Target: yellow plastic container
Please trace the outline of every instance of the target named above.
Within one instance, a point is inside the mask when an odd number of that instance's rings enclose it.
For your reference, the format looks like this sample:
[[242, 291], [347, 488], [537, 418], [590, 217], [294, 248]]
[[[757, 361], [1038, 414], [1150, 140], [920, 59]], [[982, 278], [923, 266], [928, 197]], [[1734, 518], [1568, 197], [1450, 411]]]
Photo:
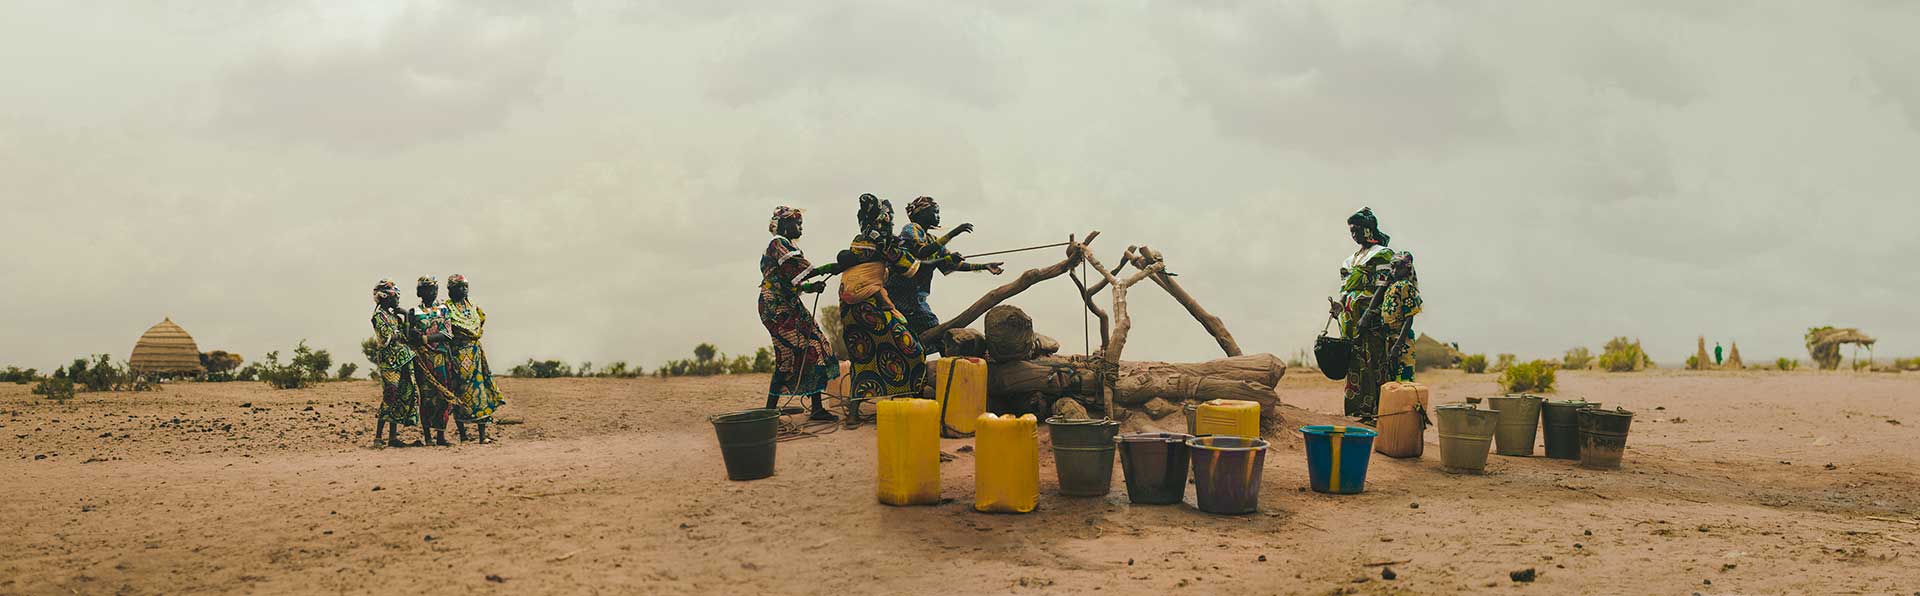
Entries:
[[938, 504], [941, 496], [939, 465], [939, 407], [936, 401], [923, 399], [891, 399], [877, 402], [877, 424], [878, 498], [881, 503], [898, 506]]
[[977, 425], [975, 461], [976, 465], [975, 510], [982, 512], [1007, 513], [1026, 513], [1035, 510], [1038, 495], [1039, 470], [1037, 432], [1037, 419], [1032, 415], [996, 417], [992, 414], [982, 414], [976, 418]]
[[987, 365], [983, 359], [966, 357], [950, 357], [937, 360], [935, 364], [935, 395], [942, 411], [942, 436], [955, 437], [973, 436], [976, 431], [976, 422], [985, 411], [987, 388]]
[[1201, 404], [1196, 412], [1195, 435], [1232, 436], [1250, 438], [1259, 438], [1260, 403], [1251, 401], [1215, 399]]

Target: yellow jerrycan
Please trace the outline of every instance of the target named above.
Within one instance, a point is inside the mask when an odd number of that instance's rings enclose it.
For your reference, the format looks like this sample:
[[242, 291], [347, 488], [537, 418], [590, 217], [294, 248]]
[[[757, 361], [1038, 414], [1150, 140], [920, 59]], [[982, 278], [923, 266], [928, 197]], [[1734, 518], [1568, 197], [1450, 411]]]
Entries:
[[987, 365], [983, 359], [966, 357], [948, 357], [937, 360], [935, 364], [935, 394], [941, 410], [941, 437], [957, 438], [973, 436], [976, 431], [976, 422], [985, 411], [987, 388]]
[[1400, 458], [1419, 458], [1424, 452], [1424, 430], [1427, 424], [1426, 410], [1430, 402], [1430, 393], [1428, 387], [1422, 384], [1407, 382], [1390, 382], [1383, 385], [1378, 403], [1376, 427], [1379, 434], [1374, 442], [1375, 451], [1389, 457]]
[[1197, 409], [1194, 430], [1196, 435], [1233, 436], [1251, 438], [1259, 438], [1260, 403], [1251, 401], [1216, 399], [1201, 404]]
[[941, 499], [938, 403], [932, 400], [920, 399], [890, 399], [877, 402], [877, 423], [878, 499], [881, 503], [898, 506], [937, 504]]
[[998, 417], [992, 414], [983, 414], [977, 417], [975, 454], [976, 474], [974, 507], [977, 511], [995, 513], [1026, 513], [1035, 510], [1038, 495], [1039, 469], [1038, 461], [1037, 420], [1032, 414]]

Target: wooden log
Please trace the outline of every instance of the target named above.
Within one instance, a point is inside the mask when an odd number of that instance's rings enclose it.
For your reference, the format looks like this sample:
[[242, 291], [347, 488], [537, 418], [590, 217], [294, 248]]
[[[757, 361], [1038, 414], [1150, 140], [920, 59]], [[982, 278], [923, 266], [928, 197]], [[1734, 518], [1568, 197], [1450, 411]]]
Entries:
[[1100, 232], [1096, 230], [1089, 233], [1084, 240], [1071, 244], [1067, 247], [1065, 259], [1052, 265], [1023, 272], [1013, 281], [989, 292], [958, 315], [920, 334], [917, 338], [923, 344], [941, 340], [948, 329], [968, 326], [993, 307], [1040, 282], [1065, 274], [1078, 264], [1087, 252], [1087, 246], [1099, 236]]
[[[1216, 341], [1227, 356], [1231, 357], [1243, 355], [1241, 349], [1221, 319], [1207, 311], [1172, 277], [1163, 273], [1155, 274], [1151, 279], [1171, 296], [1190, 313]], [[1143, 245], [1134, 260], [1137, 267], [1153, 263], [1164, 263], [1163, 254]]]

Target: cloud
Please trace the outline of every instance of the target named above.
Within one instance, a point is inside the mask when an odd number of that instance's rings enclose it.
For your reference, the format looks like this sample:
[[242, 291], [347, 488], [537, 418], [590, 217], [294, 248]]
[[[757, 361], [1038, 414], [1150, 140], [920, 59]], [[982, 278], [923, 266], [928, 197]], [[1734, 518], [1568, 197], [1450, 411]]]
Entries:
[[1463, 43], [1443, 31], [1430, 40], [1400, 40], [1372, 37], [1344, 26], [1315, 3], [1260, 3], [1180, 9], [1165, 18], [1160, 39], [1177, 62], [1190, 99], [1209, 109], [1219, 131], [1319, 157], [1351, 160], [1445, 151], [1473, 139], [1497, 134], [1504, 128], [1498, 80]]
[[564, 3], [481, 2], [459, 3], [412, 1], [395, 3], [314, 3], [286, 11], [263, 47], [231, 73], [222, 92], [214, 126], [245, 137], [368, 151], [386, 151], [493, 130], [518, 110], [538, 102], [550, 84], [549, 65], [575, 25]]

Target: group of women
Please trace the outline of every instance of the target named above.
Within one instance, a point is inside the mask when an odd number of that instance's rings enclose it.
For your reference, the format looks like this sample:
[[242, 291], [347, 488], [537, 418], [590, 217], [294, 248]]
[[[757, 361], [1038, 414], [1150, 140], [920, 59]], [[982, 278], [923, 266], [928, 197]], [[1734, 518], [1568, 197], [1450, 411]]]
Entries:
[[[390, 280], [381, 280], [374, 289], [375, 309], [372, 318], [375, 363], [384, 390], [377, 416], [376, 441], [395, 447], [426, 444], [449, 445], [445, 433], [449, 420], [456, 421], [459, 440], [468, 442], [467, 423], [477, 426], [477, 442], [492, 443], [487, 431], [496, 410], [506, 402], [496, 386], [480, 341], [486, 320], [485, 312], [471, 301], [469, 281], [457, 273], [448, 278], [449, 301], [439, 301], [439, 282], [429, 275], [418, 278], [416, 289], [419, 305], [402, 311], [397, 286]], [[411, 444], [399, 438], [400, 427], [420, 427], [423, 441]]]
[[[826, 283], [816, 278], [839, 274], [839, 319], [849, 365], [851, 399], [859, 400], [923, 394], [927, 352], [915, 335], [938, 322], [925, 303], [931, 272], [976, 271], [1002, 272], [1000, 263], [972, 264], [945, 246], [956, 235], [973, 229], [966, 223], [944, 237], [933, 237], [930, 230], [939, 227], [937, 203], [929, 197], [919, 197], [907, 209], [914, 221], [899, 233], [893, 230], [894, 212], [891, 202], [865, 193], [858, 198], [859, 232], [832, 262], [814, 266], [794, 243], [803, 235], [804, 212], [784, 205], [776, 209], [768, 225], [772, 237], [759, 265], [762, 275], [758, 311], [773, 340], [776, 366], [766, 400], [770, 409], [785, 397], [811, 397], [812, 420], [831, 420], [836, 417], [820, 403], [828, 382], [840, 376], [840, 367], [832, 346], [800, 298], [804, 294], [825, 292]], [[911, 321], [895, 300], [904, 300], [917, 319]]]

